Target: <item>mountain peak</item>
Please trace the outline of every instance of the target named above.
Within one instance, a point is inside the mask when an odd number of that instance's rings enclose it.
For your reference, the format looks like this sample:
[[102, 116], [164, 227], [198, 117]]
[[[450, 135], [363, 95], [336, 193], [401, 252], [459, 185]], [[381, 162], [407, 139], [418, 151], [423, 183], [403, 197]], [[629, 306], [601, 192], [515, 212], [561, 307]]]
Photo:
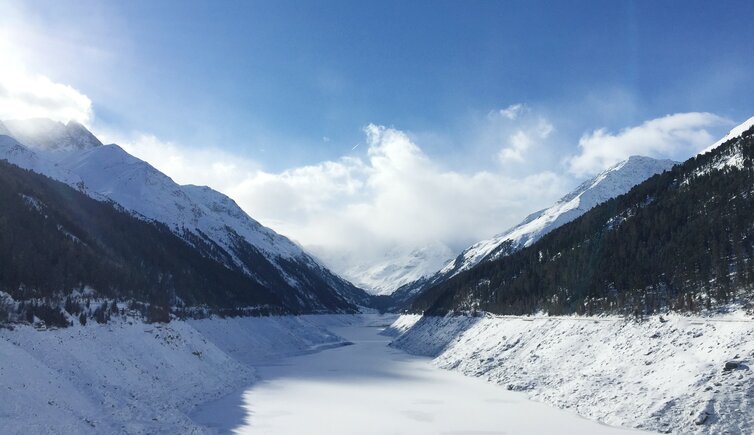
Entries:
[[33, 118], [20, 120], [7, 120], [3, 123], [8, 134], [29, 148], [44, 151], [67, 151], [89, 149], [103, 145], [86, 127], [76, 121], [70, 121], [66, 124], [46, 118]]
[[103, 145], [101, 141], [83, 125], [76, 121], [72, 120], [66, 124], [66, 131], [80, 149], [87, 149], [101, 146]]
[[730, 130], [728, 134], [718, 141], [708, 147], [698, 154], [704, 154], [708, 152], [731, 139], [735, 138], [742, 135], [745, 131], [754, 126], [754, 115], [742, 123]]
[[668, 159], [658, 159], [646, 156], [638, 155], [632, 155], [622, 162], [627, 163], [637, 163], [648, 162], [667, 161], [671, 161]]

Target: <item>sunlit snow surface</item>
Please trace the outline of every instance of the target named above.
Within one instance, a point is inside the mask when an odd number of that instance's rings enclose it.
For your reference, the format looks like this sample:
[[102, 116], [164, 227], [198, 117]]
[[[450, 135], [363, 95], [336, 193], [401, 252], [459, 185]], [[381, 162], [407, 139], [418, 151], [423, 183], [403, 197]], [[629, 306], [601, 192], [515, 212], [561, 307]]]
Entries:
[[751, 117], [742, 123], [733, 128], [728, 134], [718, 141], [703, 150], [700, 154], [703, 154], [708, 152], [731, 139], [732, 139], [741, 135], [747, 130], [753, 126], [754, 126], [754, 117]]
[[528, 400], [524, 394], [511, 392], [478, 379], [436, 368], [425, 358], [413, 356], [387, 346], [391, 339], [379, 334], [386, 319], [374, 318], [370, 322], [344, 327], [333, 327], [332, 331], [351, 341], [351, 345], [286, 359], [277, 364], [259, 368], [260, 381], [246, 389], [199, 407], [192, 416], [199, 423], [214, 427], [221, 433], [228, 432], [243, 434], [509, 434], [534, 433], [568, 433], [591, 434], [626, 433], [630, 431], [609, 427], [580, 417], [575, 414]]
[[[403, 316], [389, 328], [396, 337], [391, 345], [413, 354], [433, 357], [432, 365], [483, 379], [506, 388], [525, 392], [530, 398], [574, 411], [586, 417], [610, 424], [673, 433], [754, 434], [754, 374], [750, 368], [754, 359], [754, 318], [740, 309], [705, 317], [672, 314], [651, 316], [641, 321], [625, 317], [537, 316], [458, 316], [436, 317]], [[724, 370], [728, 361], [739, 361], [739, 368]]]

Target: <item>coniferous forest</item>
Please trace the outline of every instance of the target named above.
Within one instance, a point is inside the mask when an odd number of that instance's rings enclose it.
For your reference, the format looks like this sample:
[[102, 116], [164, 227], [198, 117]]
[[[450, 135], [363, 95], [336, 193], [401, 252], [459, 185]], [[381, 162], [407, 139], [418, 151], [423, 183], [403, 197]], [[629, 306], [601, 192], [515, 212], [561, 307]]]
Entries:
[[754, 156], [754, 129], [749, 129], [740, 137], [729, 141], [711, 151], [693, 158], [645, 181], [626, 194], [602, 204], [579, 218], [547, 235], [530, 247], [493, 261], [484, 262], [444, 283], [429, 288], [416, 298], [411, 309], [430, 314], [482, 310], [500, 314], [518, 315], [544, 312], [551, 315], [568, 314], [615, 314], [640, 315], [667, 311], [700, 312], [739, 302], [750, 309], [754, 296]]
[[[35, 316], [52, 325], [66, 326], [71, 316], [80, 318], [82, 312], [97, 320], [106, 321], [110, 314], [118, 311], [114, 301], [128, 301], [132, 308], [142, 311], [147, 318], [167, 320], [169, 307], [185, 308], [204, 307], [211, 312], [234, 314], [253, 314], [288, 311], [280, 298], [259, 282], [202, 254], [161, 224], [138, 219], [108, 203], [94, 200], [64, 184], [0, 160], [0, 248], [0, 289], [21, 304], [0, 308], [0, 320], [31, 320]], [[107, 306], [91, 306], [86, 295], [93, 295], [99, 300], [104, 298], [113, 301]]]

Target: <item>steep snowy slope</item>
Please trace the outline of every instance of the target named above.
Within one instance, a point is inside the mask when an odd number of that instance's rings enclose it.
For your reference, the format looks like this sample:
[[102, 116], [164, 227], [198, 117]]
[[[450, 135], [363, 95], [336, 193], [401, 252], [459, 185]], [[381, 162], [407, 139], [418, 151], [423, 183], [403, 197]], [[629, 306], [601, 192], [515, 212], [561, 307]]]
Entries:
[[43, 174], [71, 185], [76, 185], [80, 183], [80, 179], [76, 175], [61, 169], [52, 162], [45, 158], [41, 157], [35, 152], [27, 148], [12, 137], [2, 134], [3, 127], [0, 123], [0, 159], [3, 159], [17, 166]]
[[583, 183], [576, 189], [562, 198], [551, 207], [531, 214], [518, 225], [490, 239], [478, 242], [465, 250], [436, 273], [405, 285], [397, 289], [393, 296], [396, 305], [400, 306], [424, 289], [447, 280], [460, 273], [473, 267], [483, 261], [490, 261], [531, 245], [547, 233], [575, 219], [597, 205], [627, 192], [634, 186], [654, 175], [669, 169], [676, 163], [670, 160], [659, 160], [647, 157], [633, 156], [628, 159], [615, 165]]
[[[272, 288], [264, 285], [238, 270], [229, 268], [205, 256], [164, 225], [140, 219], [108, 202], [98, 201], [63, 183], [0, 160], [0, 322], [33, 321], [35, 317], [45, 322], [47, 326], [69, 326], [73, 316], [96, 317], [92, 311], [102, 308], [101, 303], [93, 305], [79, 298], [84, 294], [95, 294], [102, 298], [129, 302], [128, 307], [136, 308], [138, 303], [163, 308], [163, 312], [175, 307], [174, 313], [179, 314], [184, 306], [193, 312], [262, 314], [272, 312], [297, 312], [297, 307], [285, 304]], [[101, 314], [98, 321], [105, 321], [107, 316]], [[144, 314], [156, 319], [146, 309]]]
[[[174, 232], [208, 256], [232, 268], [238, 268], [268, 287], [274, 289], [287, 304], [303, 312], [330, 311], [353, 311], [355, 305], [369, 305], [369, 295], [330, 272], [288, 239], [261, 225], [250, 217], [230, 198], [206, 187], [181, 186], [147, 163], [132, 156], [116, 145], [102, 145], [81, 126], [73, 123], [54, 127], [36, 119], [32, 124], [14, 121], [4, 123], [11, 133], [35, 145], [34, 151], [5, 136], [0, 136], [0, 156], [19, 166], [39, 172], [65, 182], [98, 199], [107, 199], [142, 218], [164, 223]], [[35, 129], [39, 123], [42, 127], [38, 133]]]
[[[402, 316], [388, 331], [398, 336], [391, 346], [416, 354], [432, 357], [434, 365], [484, 379], [511, 390], [524, 392], [530, 397], [605, 423], [665, 433], [750, 434], [754, 429], [754, 375], [749, 368], [754, 355], [754, 318], [739, 312], [723, 316], [705, 317], [676, 315], [654, 316], [643, 321], [633, 321], [621, 317], [467, 316], [427, 317]], [[724, 369], [729, 361], [740, 361], [738, 368]]]
[[147, 325], [126, 318], [103, 326], [94, 322], [64, 329], [39, 331], [30, 326], [17, 326], [14, 330], [0, 329], [0, 389], [0, 434], [212, 434], [217, 432], [196, 423], [190, 416], [197, 405], [229, 394], [257, 380], [256, 366], [276, 361], [280, 358], [345, 344], [343, 339], [329, 331], [322, 323], [328, 321], [332, 323], [353, 321], [350, 316], [272, 316], [259, 318], [216, 318]]
[[305, 311], [327, 310], [332, 308], [345, 309], [351, 304], [366, 304], [366, 294], [329, 272], [290, 240], [263, 226], [249, 216], [231, 199], [207, 187], [181, 186], [149, 164], [130, 155], [116, 145], [107, 145], [69, 154], [58, 162], [58, 166], [78, 175], [87, 188], [114, 201], [123, 207], [140, 215], [166, 224], [177, 233], [188, 236], [185, 232], [217, 246], [217, 250], [208, 254], [223, 262], [235, 265], [273, 289], [278, 289], [285, 301]]
[[583, 183], [575, 190], [562, 198], [553, 206], [530, 215], [518, 225], [488, 240], [479, 242], [464, 251], [453, 261], [445, 266], [439, 273], [447, 279], [462, 271], [467, 270], [485, 259], [493, 260], [530, 245], [547, 233], [575, 219], [597, 205], [626, 192], [639, 183], [656, 174], [669, 169], [676, 163], [670, 160], [658, 160], [648, 157], [632, 156]]
[[754, 116], [753, 116], [734, 128], [724, 137], [718, 141], [708, 147], [699, 154], [707, 153], [715, 148], [728, 141], [737, 137], [741, 136], [745, 131], [754, 126]]

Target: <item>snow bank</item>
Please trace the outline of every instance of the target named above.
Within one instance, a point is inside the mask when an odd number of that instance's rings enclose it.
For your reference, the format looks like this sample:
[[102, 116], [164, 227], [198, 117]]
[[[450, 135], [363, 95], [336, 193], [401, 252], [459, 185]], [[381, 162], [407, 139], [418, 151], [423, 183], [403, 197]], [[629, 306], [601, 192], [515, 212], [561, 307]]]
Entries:
[[301, 354], [323, 346], [342, 344], [343, 340], [316, 323], [339, 323], [338, 316], [323, 316], [315, 322], [307, 318], [287, 316], [257, 318], [211, 319], [156, 325], [128, 322], [104, 325], [92, 324], [57, 330], [38, 331], [28, 325], [0, 332], [0, 424], [4, 433], [205, 433], [205, 429], [192, 421], [187, 415], [197, 404], [222, 396], [255, 380], [252, 365], [289, 355]]
[[388, 326], [382, 331], [382, 335], [392, 337], [396, 337], [402, 334], [412, 328], [423, 316], [416, 314], [406, 314], [404, 315], [400, 315], [393, 323]]
[[489, 317], [433, 317], [398, 319], [393, 329], [402, 330], [408, 324], [413, 324], [391, 344], [411, 353], [434, 357], [434, 364], [503, 385], [512, 390], [527, 391], [530, 397], [609, 424], [680, 433], [754, 433], [754, 376], [749, 368], [754, 360], [754, 320], [743, 316], [712, 319], [674, 316], [664, 318], [657, 316], [641, 323], [620, 318]]

